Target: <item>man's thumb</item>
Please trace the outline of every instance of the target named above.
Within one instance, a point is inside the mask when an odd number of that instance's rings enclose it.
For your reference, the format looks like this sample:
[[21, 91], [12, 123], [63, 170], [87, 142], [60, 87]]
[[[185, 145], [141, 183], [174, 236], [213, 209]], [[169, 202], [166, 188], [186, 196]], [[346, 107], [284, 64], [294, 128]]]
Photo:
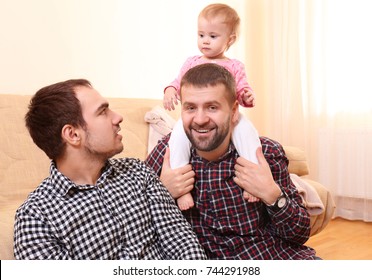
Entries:
[[167, 147], [164, 155], [163, 164], [163, 168], [162, 166], [163, 170], [165, 168], [170, 168], [170, 154], [169, 147]]
[[256, 153], [257, 159], [259, 164], [262, 165], [263, 163], [267, 164], [267, 162], [264, 156], [262, 149], [262, 147], [258, 147], [256, 151]]

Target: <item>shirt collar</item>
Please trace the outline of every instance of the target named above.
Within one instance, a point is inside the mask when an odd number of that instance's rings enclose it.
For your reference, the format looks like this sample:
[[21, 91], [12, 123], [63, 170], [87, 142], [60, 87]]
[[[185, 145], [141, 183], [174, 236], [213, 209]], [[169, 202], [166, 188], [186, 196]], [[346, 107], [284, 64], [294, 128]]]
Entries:
[[[221, 162], [227, 158], [235, 156], [235, 155], [237, 152], [237, 151], [233, 143], [231, 141], [226, 152], [220, 157], [215, 161], [212, 162], [216, 163]], [[211, 162], [203, 158], [198, 155], [196, 150], [195, 147], [192, 147], [191, 150], [191, 155], [193, 159], [206, 162]]]
[[58, 170], [54, 161], [51, 161], [50, 168], [50, 174], [49, 178], [51, 182], [49, 183], [57, 193], [62, 196], [66, 196], [68, 193], [74, 189], [82, 190], [86, 190], [94, 188], [99, 184], [105, 182], [107, 177], [113, 173], [114, 169], [108, 160], [105, 165], [102, 169], [102, 173], [97, 181], [96, 185], [84, 184], [86, 185], [79, 185], [75, 183], [70, 179]]

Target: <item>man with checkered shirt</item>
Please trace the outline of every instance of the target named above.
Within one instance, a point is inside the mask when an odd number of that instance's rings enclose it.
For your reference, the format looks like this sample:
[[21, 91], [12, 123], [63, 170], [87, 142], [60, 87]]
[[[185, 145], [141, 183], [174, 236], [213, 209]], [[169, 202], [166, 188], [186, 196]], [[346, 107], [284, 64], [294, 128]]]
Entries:
[[85, 80], [70, 80], [41, 88], [32, 99], [25, 118], [27, 127], [33, 140], [51, 159], [50, 174], [16, 211], [14, 239], [14, 253], [16, 259], [175, 259], [206, 259], [205, 253], [191, 228], [154, 172], [139, 160], [128, 158], [116, 159], [110, 158], [123, 150], [122, 137], [119, 133], [122, 116], [111, 110], [107, 101]]
[[[160, 176], [161, 180], [175, 199], [191, 191], [195, 205], [183, 213], [192, 226], [210, 259], [318, 259], [313, 249], [304, 245], [310, 235], [310, 218], [295, 187], [291, 181], [287, 167], [288, 162], [281, 144], [266, 137], [260, 137], [262, 148], [257, 149], [258, 165], [240, 157], [231, 140], [232, 131], [239, 117], [235, 82], [228, 70], [214, 63], [207, 63], [192, 68], [182, 77], [180, 94], [181, 100], [181, 115], [185, 132], [191, 143], [191, 153], [190, 164], [176, 169], [170, 169], [168, 144], [169, 135], [164, 137], [151, 152], [146, 161]], [[244, 200], [243, 190], [260, 199], [257, 201]]]

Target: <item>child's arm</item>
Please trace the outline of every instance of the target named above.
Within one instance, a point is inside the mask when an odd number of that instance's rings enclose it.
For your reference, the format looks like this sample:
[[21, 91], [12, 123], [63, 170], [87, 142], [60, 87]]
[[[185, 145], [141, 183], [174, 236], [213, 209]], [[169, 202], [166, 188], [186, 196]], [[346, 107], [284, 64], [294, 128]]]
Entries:
[[245, 68], [244, 64], [239, 61], [235, 59], [233, 59], [233, 68], [234, 76], [236, 81], [237, 93], [237, 98], [240, 105], [244, 107], [254, 107], [255, 105], [255, 95], [253, 90], [249, 84], [248, 85], [247, 77], [245, 72]]
[[246, 107], [254, 107], [255, 105], [255, 95], [252, 89], [248, 88], [244, 88], [244, 90], [240, 97], [239, 103], [243, 106]]
[[192, 56], [187, 59], [182, 66], [177, 78], [169, 85], [165, 88], [164, 92], [163, 103], [164, 108], [170, 111], [171, 110], [175, 110], [175, 105], [178, 105], [179, 93], [181, 80], [184, 74], [191, 68], [194, 63], [194, 61], [198, 59], [199, 56]]

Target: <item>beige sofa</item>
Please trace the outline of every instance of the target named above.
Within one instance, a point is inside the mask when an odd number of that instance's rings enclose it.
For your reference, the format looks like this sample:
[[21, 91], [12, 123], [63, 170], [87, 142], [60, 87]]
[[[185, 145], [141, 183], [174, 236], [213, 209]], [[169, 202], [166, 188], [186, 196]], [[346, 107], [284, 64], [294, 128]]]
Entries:
[[[15, 211], [26, 198], [29, 193], [48, 175], [49, 167], [49, 160], [43, 152], [37, 148], [29, 136], [24, 124], [24, 116], [29, 102], [30, 96], [0, 94], [0, 116], [1, 122], [0, 131], [1, 135], [0, 140], [0, 229], [0, 259], [13, 259], [13, 227]], [[144, 159], [147, 153], [149, 126], [144, 120], [145, 113], [149, 111], [156, 106], [161, 104], [161, 100], [115, 98], [108, 98], [111, 108], [123, 115], [124, 119], [122, 126], [122, 130], [124, 146], [124, 152], [118, 156], [133, 157]], [[312, 216], [311, 220], [312, 226], [312, 234], [319, 232], [326, 226], [332, 215], [334, 208], [333, 200], [326, 188], [317, 182], [309, 181], [318, 192], [324, 206], [324, 212]], [[302, 151], [293, 147], [284, 147], [290, 160], [290, 171], [300, 176], [308, 174], [306, 160]], [[172, 117], [176, 118], [178, 113], [173, 111]]]

